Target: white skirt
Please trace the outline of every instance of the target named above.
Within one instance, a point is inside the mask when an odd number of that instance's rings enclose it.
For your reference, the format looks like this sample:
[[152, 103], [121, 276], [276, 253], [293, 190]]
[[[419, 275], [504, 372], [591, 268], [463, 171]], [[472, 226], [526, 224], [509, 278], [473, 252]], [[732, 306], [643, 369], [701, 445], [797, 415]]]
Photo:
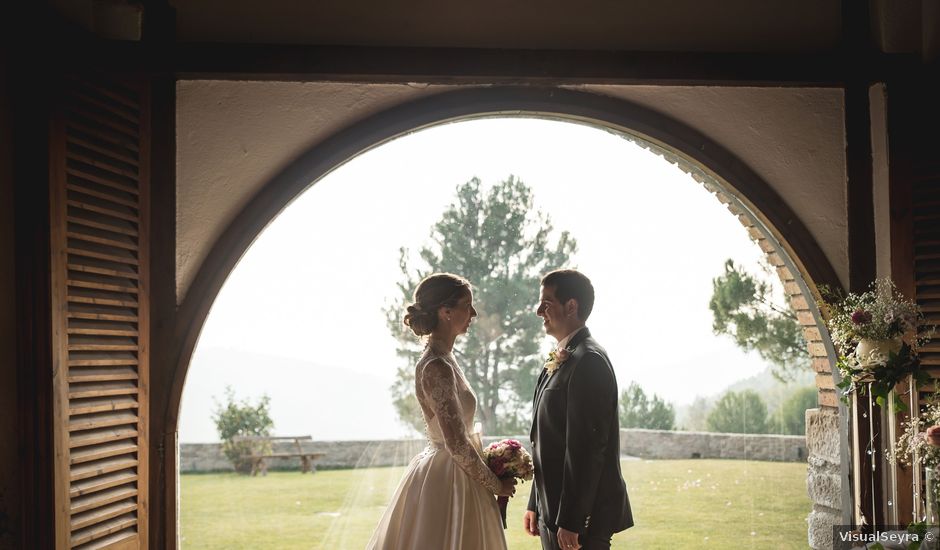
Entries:
[[470, 478], [454, 461], [446, 449], [431, 446], [412, 460], [373, 535], [366, 550], [503, 550], [507, 549], [496, 497], [484, 487]]

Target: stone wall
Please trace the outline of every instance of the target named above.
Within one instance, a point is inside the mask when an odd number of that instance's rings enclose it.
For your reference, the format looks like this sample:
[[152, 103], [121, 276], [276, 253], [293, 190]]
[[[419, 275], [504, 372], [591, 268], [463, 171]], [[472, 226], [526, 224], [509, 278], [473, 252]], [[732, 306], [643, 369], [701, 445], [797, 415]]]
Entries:
[[[426, 440], [338, 441], [321, 441], [305, 442], [302, 447], [306, 451], [324, 452], [326, 456], [317, 461], [316, 466], [324, 469], [355, 468], [405, 465], [425, 447]], [[224, 455], [219, 443], [181, 443], [179, 460], [180, 472], [233, 471], [233, 466]], [[269, 469], [300, 469], [300, 458], [277, 458], [269, 462]], [[296, 451], [295, 445], [291, 442], [278, 442], [273, 445], [273, 453], [288, 453]]]
[[842, 524], [842, 485], [844, 476], [841, 471], [839, 417], [837, 411], [821, 408], [806, 410], [806, 428], [809, 445], [807, 488], [813, 507], [807, 519], [808, 525], [808, 542], [810, 547], [819, 550], [833, 548], [833, 533], [832, 526]]
[[[801, 436], [753, 435], [630, 429], [622, 429], [620, 438], [622, 454], [647, 459], [725, 458], [770, 461], [805, 461], [807, 456], [805, 438]], [[317, 468], [332, 469], [405, 465], [426, 446], [424, 439], [409, 440], [347, 441], [315, 441], [305, 443], [304, 449], [327, 454], [317, 462]], [[221, 445], [216, 443], [181, 443], [179, 462], [181, 472], [232, 471], [232, 465], [221, 452]], [[274, 459], [269, 469], [300, 469], [299, 459]], [[291, 452], [295, 450], [292, 442], [274, 444], [274, 452]], [[483, 441], [484, 445], [504, 438], [487, 436]], [[520, 441], [528, 447], [528, 436], [510, 436]]]
[[670, 459], [715, 458], [772, 461], [803, 462], [807, 461], [807, 451], [806, 438], [801, 436], [735, 434], [703, 432], [651, 430], [640, 429], [622, 429], [620, 437], [621, 454], [646, 459]]

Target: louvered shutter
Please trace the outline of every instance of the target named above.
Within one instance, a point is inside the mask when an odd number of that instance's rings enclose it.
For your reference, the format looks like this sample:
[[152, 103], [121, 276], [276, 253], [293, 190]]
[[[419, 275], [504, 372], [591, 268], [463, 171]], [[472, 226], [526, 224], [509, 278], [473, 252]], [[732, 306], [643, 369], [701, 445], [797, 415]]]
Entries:
[[147, 547], [147, 482], [148, 338], [148, 166], [149, 100], [146, 88], [137, 84], [102, 81], [69, 81], [63, 88], [51, 131], [50, 154], [53, 323], [53, 371], [57, 548], [118, 549]]
[[922, 362], [924, 366], [929, 367], [934, 378], [940, 378], [940, 166], [934, 166], [929, 177], [920, 178], [913, 185], [913, 226], [915, 299], [925, 314], [928, 323], [938, 327], [938, 331], [922, 353]]

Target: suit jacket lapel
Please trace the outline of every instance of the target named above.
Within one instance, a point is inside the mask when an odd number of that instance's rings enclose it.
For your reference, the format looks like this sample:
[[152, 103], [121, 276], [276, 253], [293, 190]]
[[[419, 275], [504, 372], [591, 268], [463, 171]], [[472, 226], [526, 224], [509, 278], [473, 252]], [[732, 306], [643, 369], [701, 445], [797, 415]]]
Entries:
[[590, 337], [590, 333], [589, 329], [585, 326], [573, 336], [565, 348], [572, 351], [578, 347], [583, 341]]
[[[540, 400], [545, 386], [551, 378], [546, 369], [543, 368], [538, 380], [533, 400], [533, 419], [532, 428], [530, 431], [530, 436], [534, 435]], [[591, 335], [587, 327], [583, 327], [568, 343], [565, 349], [573, 350], [585, 340]]]
[[538, 407], [544, 385], [548, 378], [547, 369], [543, 368], [543, 369], [539, 376], [533, 398], [533, 415], [532, 426], [530, 430], [530, 437], [535, 435], [534, 433], [538, 411]]

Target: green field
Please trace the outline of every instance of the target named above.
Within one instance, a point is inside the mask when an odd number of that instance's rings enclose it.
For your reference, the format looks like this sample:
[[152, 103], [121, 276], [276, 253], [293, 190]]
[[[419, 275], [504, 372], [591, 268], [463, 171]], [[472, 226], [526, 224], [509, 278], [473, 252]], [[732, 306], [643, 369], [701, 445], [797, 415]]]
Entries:
[[[812, 506], [806, 492], [806, 464], [727, 460], [675, 460], [641, 461], [624, 461], [623, 468], [637, 526], [614, 536], [613, 549], [694, 548], [807, 548], [806, 518]], [[398, 467], [324, 471], [305, 476], [297, 472], [272, 472], [266, 477], [253, 478], [234, 474], [181, 474], [181, 540], [184, 549], [360, 549], [365, 546], [404, 469]], [[521, 521], [526, 499], [517, 497], [510, 502], [507, 536], [509, 549], [539, 549], [538, 540], [522, 533]], [[522, 485], [519, 495], [528, 495], [528, 485]]]

